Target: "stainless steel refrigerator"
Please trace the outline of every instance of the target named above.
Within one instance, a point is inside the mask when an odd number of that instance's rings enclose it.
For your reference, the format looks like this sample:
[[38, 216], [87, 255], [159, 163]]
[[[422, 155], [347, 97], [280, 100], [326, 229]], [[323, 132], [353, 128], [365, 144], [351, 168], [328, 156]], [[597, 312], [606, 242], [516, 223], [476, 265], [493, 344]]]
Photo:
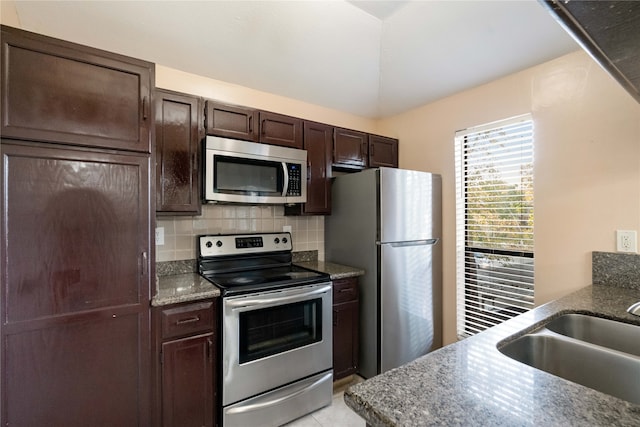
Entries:
[[332, 215], [325, 217], [325, 260], [365, 269], [365, 275], [359, 278], [360, 294], [360, 375], [368, 378], [411, 361], [442, 346], [442, 307], [441, 176], [436, 174], [389, 168], [378, 168], [336, 177], [332, 184]]

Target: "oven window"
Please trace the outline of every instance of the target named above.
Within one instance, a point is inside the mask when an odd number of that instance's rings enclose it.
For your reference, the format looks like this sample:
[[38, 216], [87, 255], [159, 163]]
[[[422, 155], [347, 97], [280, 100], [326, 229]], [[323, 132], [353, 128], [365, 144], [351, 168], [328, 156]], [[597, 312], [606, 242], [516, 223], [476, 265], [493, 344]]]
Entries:
[[322, 302], [319, 298], [311, 300], [290, 304], [271, 307], [253, 311], [242, 312], [239, 317], [240, 339], [239, 359], [241, 364], [247, 362], [308, 345], [322, 340]]
[[214, 185], [216, 192], [227, 193], [232, 193], [263, 195], [280, 194], [282, 193], [283, 180], [282, 176], [282, 167], [281, 163], [256, 160], [244, 159], [215, 155], [215, 180]]

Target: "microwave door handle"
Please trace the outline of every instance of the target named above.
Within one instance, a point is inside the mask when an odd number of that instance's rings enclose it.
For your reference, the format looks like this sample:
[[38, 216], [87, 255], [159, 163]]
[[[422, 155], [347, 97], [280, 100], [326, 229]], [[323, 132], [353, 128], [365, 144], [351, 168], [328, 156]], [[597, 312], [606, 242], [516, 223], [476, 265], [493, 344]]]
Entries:
[[286, 162], [282, 162], [282, 163], [284, 178], [283, 188], [282, 197], [286, 197], [288, 192], [289, 181], [289, 177], [288, 170]]

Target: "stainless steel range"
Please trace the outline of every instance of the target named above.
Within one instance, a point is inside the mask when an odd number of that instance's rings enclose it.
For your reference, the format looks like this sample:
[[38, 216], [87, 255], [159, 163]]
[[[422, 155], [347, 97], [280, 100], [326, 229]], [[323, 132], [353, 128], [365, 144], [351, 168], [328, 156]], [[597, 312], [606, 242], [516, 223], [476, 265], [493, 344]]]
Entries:
[[206, 235], [198, 237], [198, 261], [199, 273], [221, 289], [222, 297], [222, 400], [223, 412], [222, 421], [224, 426], [279, 426], [331, 403], [333, 378], [332, 361], [332, 286], [328, 275], [292, 265], [292, 244], [290, 233], [264, 233], [236, 235]]

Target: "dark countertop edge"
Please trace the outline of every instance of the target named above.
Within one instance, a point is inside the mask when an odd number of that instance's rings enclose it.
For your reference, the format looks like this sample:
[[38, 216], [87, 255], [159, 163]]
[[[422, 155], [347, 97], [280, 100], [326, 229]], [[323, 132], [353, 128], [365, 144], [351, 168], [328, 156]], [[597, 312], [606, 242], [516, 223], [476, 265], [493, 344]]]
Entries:
[[[488, 367], [515, 384], [515, 412], [529, 410], [537, 425], [629, 425], [640, 422], [640, 406], [574, 383], [513, 360], [499, 352], [498, 347], [540, 327], [551, 319], [570, 312], [589, 314], [640, 325], [640, 318], [627, 313], [626, 308], [635, 301], [640, 301], [640, 290], [603, 285], [590, 285], [561, 298], [542, 305], [479, 334], [446, 346], [405, 365], [348, 388], [343, 395], [345, 403], [372, 426], [422, 425], [521, 425], [528, 422], [512, 414], [505, 416], [505, 408], [496, 406], [490, 395], [509, 384], [503, 378], [485, 377], [478, 371]], [[475, 369], [470, 369], [470, 356], [482, 356]], [[519, 389], [524, 378], [534, 379], [522, 384], [530, 387], [528, 395]], [[487, 391], [489, 397], [478, 397], [478, 390]]]
[[308, 261], [304, 262], [295, 262], [294, 265], [329, 274], [331, 279], [334, 280], [343, 278], [356, 277], [364, 275], [365, 271], [359, 268], [323, 261]]

